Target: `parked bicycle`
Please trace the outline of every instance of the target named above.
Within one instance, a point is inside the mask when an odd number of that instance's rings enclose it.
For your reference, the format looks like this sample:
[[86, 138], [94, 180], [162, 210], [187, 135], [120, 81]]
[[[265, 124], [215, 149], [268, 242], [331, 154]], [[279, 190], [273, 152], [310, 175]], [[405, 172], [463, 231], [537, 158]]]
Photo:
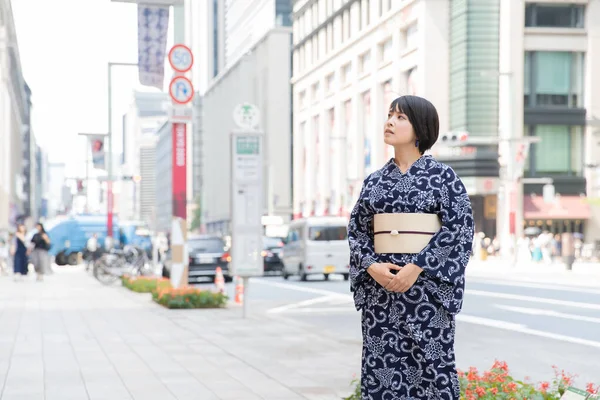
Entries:
[[98, 259], [94, 261], [93, 268], [94, 277], [105, 285], [111, 284], [117, 281], [122, 275], [127, 274], [133, 276], [148, 276], [153, 274], [152, 268], [148, 261], [148, 257], [146, 253], [143, 249], [132, 246], [125, 246], [123, 250], [117, 249], [112, 249], [101, 255]]

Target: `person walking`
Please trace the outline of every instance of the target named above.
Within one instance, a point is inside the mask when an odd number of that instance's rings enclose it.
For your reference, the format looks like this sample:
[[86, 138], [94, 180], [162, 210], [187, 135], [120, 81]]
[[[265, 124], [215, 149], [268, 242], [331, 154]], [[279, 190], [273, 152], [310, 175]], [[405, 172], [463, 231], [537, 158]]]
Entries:
[[16, 231], [13, 242], [11, 246], [11, 255], [13, 258], [13, 264], [14, 280], [18, 281], [22, 280], [23, 276], [27, 275], [28, 271], [28, 258], [27, 254], [28, 252], [25, 235], [27, 230], [23, 224], [19, 224]]
[[[415, 96], [402, 96], [392, 102], [384, 129], [384, 142], [395, 148], [395, 157], [365, 179], [357, 202], [351, 213], [348, 228], [348, 238], [351, 252], [350, 261], [351, 288], [357, 310], [361, 311], [363, 340], [361, 379], [362, 400], [420, 399], [441, 400], [458, 400], [460, 395], [459, 378], [456, 370], [454, 344], [456, 315], [462, 309], [465, 281], [465, 269], [470, 257], [474, 235], [474, 221], [470, 200], [464, 185], [452, 169], [424, 153], [432, 147], [439, 135], [439, 119], [435, 108], [428, 100]], [[437, 221], [438, 231], [421, 227], [421, 221]], [[412, 225], [408, 227], [396, 227], [398, 223]], [[434, 214], [439, 218], [431, 218], [423, 214]], [[377, 244], [387, 244], [381, 251]], [[420, 244], [425, 234], [425, 246]], [[411, 241], [411, 251], [405, 250]]]
[[31, 259], [37, 274], [37, 281], [43, 281], [44, 275], [50, 272], [50, 258], [48, 252], [51, 242], [42, 224], [38, 223], [36, 226], [37, 231], [31, 240], [33, 247], [31, 251]]

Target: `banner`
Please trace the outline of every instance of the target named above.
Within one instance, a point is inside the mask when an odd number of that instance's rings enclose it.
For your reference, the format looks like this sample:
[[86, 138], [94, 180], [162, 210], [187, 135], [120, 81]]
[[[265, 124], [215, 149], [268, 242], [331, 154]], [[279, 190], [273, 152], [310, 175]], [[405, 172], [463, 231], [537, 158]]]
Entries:
[[155, 87], [162, 90], [164, 81], [164, 67], [166, 52], [166, 46], [169, 16], [169, 6], [153, 6], [140, 4], [138, 7], [138, 64], [140, 85]]
[[96, 169], [106, 169], [105, 160], [104, 137], [100, 136], [96, 136], [94, 137], [90, 137], [91, 150], [92, 156], [93, 167]]
[[187, 181], [186, 152], [186, 123], [172, 123], [172, 194], [173, 216], [182, 218], [185, 221], [187, 217], [187, 196], [186, 185]]

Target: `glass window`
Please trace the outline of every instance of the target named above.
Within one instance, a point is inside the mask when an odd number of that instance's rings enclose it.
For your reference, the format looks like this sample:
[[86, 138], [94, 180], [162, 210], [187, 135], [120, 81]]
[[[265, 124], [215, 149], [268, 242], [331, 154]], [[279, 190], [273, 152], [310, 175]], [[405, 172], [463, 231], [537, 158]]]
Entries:
[[525, 27], [545, 27], [568, 28], [584, 28], [584, 5], [554, 4], [547, 4], [531, 3], [526, 5], [525, 16]]
[[282, 238], [274, 237], [263, 237], [263, 249], [272, 249], [281, 247], [284, 245], [282, 240], [280, 239]]
[[553, 175], [571, 175], [582, 176], [583, 172], [583, 165], [584, 143], [583, 128], [579, 126], [551, 125], [538, 125], [533, 127], [531, 133], [536, 136], [540, 137], [541, 141], [533, 145], [532, 151], [534, 156], [529, 171], [533, 170], [537, 176], [542, 176], [546, 174]]
[[380, 44], [380, 62], [384, 62], [388, 61], [392, 59], [392, 39], [389, 39], [384, 42]]
[[330, 93], [335, 90], [335, 73], [330, 73], [326, 78], [326, 89], [327, 93]]
[[225, 248], [225, 243], [223, 240], [216, 238], [212, 238], [210, 239], [194, 239], [188, 241], [188, 247], [190, 252], [215, 253], [223, 252]]
[[583, 107], [583, 89], [584, 67], [583, 53], [565, 52], [541, 52], [529, 52], [525, 53], [524, 78], [524, 97], [526, 106], [557, 107]]
[[571, 77], [571, 53], [565, 52], [538, 52], [537, 55], [536, 81], [535, 79], [536, 89], [536, 103], [540, 105], [554, 105], [567, 106], [569, 94]]
[[414, 23], [407, 28], [406, 33], [406, 45], [407, 49], [409, 49], [417, 47], [417, 45], [418, 23]]
[[352, 64], [350, 63], [346, 63], [342, 68], [342, 79], [344, 84], [349, 83], [351, 78], [352, 68]]
[[336, 241], [347, 240], [347, 228], [344, 226], [324, 226], [320, 227], [309, 227], [309, 240], [314, 241]]
[[568, 126], [556, 125], [538, 125], [536, 128], [536, 136], [540, 137], [541, 141], [535, 144], [535, 161], [536, 172], [541, 173], [547, 173], [568, 172], [570, 168], [569, 157], [569, 131]]
[[367, 52], [360, 56], [360, 72], [362, 73], [367, 72], [370, 70], [371, 66], [371, 55], [369, 50], [368, 52]]
[[579, 176], [583, 176], [584, 156], [584, 141], [583, 126], [572, 126], [570, 130], [570, 151], [570, 170], [574, 175]]

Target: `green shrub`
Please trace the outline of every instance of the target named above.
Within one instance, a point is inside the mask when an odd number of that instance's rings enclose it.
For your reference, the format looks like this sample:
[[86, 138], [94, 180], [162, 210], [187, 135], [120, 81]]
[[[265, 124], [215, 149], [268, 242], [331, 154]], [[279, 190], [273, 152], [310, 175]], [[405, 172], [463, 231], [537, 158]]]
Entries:
[[122, 285], [132, 291], [139, 293], [151, 293], [158, 289], [163, 289], [171, 287], [170, 280], [162, 278], [146, 277], [132, 277], [125, 275], [121, 277]]
[[191, 287], [185, 287], [177, 289], [169, 287], [156, 290], [152, 293], [153, 300], [167, 308], [174, 309], [214, 308], [221, 308], [226, 306], [228, 298], [225, 294], [212, 292], [207, 290], [201, 290]]

